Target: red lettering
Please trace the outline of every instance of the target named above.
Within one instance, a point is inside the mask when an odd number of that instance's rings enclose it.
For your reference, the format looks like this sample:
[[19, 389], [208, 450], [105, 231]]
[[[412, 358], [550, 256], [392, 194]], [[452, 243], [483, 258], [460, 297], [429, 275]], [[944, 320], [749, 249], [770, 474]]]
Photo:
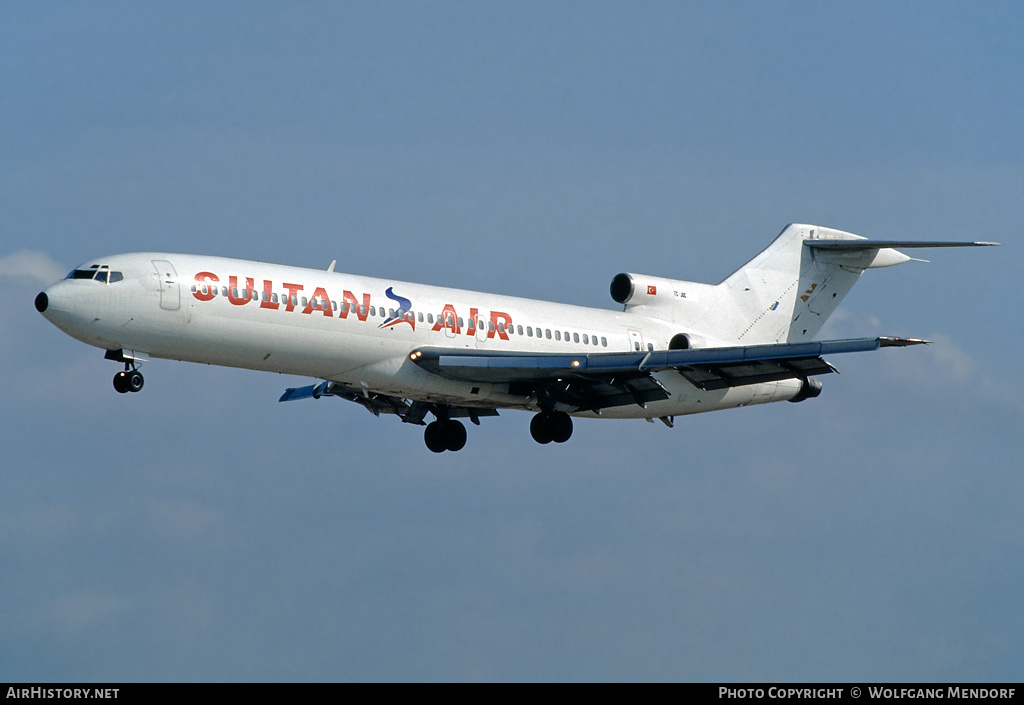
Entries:
[[264, 298], [261, 302], [260, 307], [268, 309], [279, 309], [279, 303], [273, 302], [272, 282], [269, 280], [264, 280], [264, 285], [263, 290]]
[[359, 320], [363, 321], [367, 320], [369, 306], [371, 298], [369, 294], [363, 293], [362, 308], [351, 291], [345, 290], [343, 293], [343, 299], [344, 303], [339, 312], [340, 318], [347, 318], [349, 308], [356, 313]]
[[289, 312], [294, 310], [295, 306], [296, 298], [298, 292], [303, 290], [303, 286], [298, 284], [284, 283], [283, 285], [289, 292], [287, 299], [285, 310]]
[[[507, 333], [512, 324], [512, 319], [510, 315], [506, 313], [497, 311], [491, 311], [490, 316], [490, 321], [494, 330], [489, 329], [487, 337], [490, 339], [494, 337], [496, 333], [501, 340], [509, 340]], [[499, 322], [504, 323], [504, 331], [499, 328]]]
[[[249, 298], [240, 295], [236, 297], [235, 292], [237, 289], [237, 276], [229, 276], [229, 285], [228, 298], [231, 303], [235, 305], [244, 305], [249, 302]], [[246, 277], [246, 288], [249, 292], [254, 290], [254, 279], [250, 277]]]
[[324, 288], [320, 287], [317, 287], [312, 295], [312, 297], [307, 305], [301, 313], [311, 314], [314, 309], [313, 306], [315, 300], [319, 299], [326, 301], [326, 305], [320, 303], [322, 314], [329, 317], [333, 316], [333, 314], [329, 298]]
[[451, 304], [446, 304], [442, 312], [437, 318], [432, 330], [439, 331], [445, 328], [450, 329], [455, 335], [461, 332], [458, 322], [457, 314], [454, 308]]
[[193, 294], [195, 298], [201, 301], [210, 301], [215, 295], [212, 289], [208, 288], [207, 293], [203, 293], [201, 289], [201, 285], [210, 282], [219, 282], [219, 278], [214, 274], [210, 272], [200, 272], [195, 275], [195, 280], [198, 284], [197, 289]]

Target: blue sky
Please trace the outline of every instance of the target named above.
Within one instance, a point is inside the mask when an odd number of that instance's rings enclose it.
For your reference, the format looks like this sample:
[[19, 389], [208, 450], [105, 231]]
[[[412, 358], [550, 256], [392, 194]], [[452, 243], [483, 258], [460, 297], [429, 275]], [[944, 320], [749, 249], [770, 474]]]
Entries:
[[[1014, 3], [572, 3], [51, 3], [0, 7], [0, 371], [4, 380], [0, 498], [0, 681], [149, 680], [1020, 680], [1022, 643], [1022, 394], [1018, 235], [1024, 190], [1022, 10]], [[934, 346], [839, 357], [819, 399], [681, 418], [674, 429], [640, 422], [583, 421], [565, 446], [537, 446], [528, 435], [529, 414], [508, 412], [471, 429], [464, 452], [427, 453], [418, 430], [334, 399], [278, 406], [276, 397], [302, 379], [161, 361], [146, 366], [145, 392], [124, 398], [110, 387], [116, 366], [48, 324], [31, 306], [36, 292], [86, 258], [138, 250], [202, 252], [338, 270], [612, 308], [607, 282], [620, 270], [717, 283], [794, 221], [823, 224], [875, 238], [998, 240], [1000, 250], [934, 251], [929, 263], [868, 272], [823, 332], [828, 337], [891, 334], [932, 338]]]

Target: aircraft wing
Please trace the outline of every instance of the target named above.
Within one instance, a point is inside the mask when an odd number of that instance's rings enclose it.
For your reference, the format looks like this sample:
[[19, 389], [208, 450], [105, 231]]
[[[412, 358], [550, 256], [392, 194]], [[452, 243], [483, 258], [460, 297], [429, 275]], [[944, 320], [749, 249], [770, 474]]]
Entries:
[[644, 352], [567, 354], [561, 353], [533, 354], [422, 348], [410, 353], [410, 360], [427, 371], [453, 379], [510, 384], [510, 391], [531, 392], [566, 405], [590, 410], [635, 403], [643, 407], [648, 402], [669, 398], [668, 393], [651, 373], [671, 369], [676, 370], [697, 387], [705, 391], [785, 379], [801, 378], [834, 372], [835, 368], [822, 359], [821, 355], [874, 350], [883, 347], [923, 344], [924, 340], [880, 337], [796, 343]]
[[[404, 422], [423, 425], [426, 413], [435, 409], [432, 404], [367, 391], [328, 381], [324, 381], [317, 384], [299, 388], [287, 388], [278, 402], [292, 401], [311, 398], [316, 399], [323, 397], [337, 397], [359, 404], [378, 417], [381, 413], [398, 415]], [[479, 426], [479, 417], [499, 415], [497, 410], [492, 408], [451, 406], [445, 406], [445, 414], [447, 418], [468, 418]]]

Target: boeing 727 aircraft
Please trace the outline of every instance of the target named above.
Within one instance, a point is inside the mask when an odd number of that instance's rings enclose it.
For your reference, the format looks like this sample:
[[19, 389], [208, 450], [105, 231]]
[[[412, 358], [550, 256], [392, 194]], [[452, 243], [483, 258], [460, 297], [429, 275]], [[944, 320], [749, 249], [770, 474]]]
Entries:
[[326, 271], [207, 256], [158, 253], [119, 254], [87, 262], [36, 296], [35, 308], [65, 333], [106, 351], [106, 358], [125, 365], [112, 381], [118, 393], [139, 392], [144, 381], [137, 365], [154, 357], [306, 376], [322, 380], [308, 387], [287, 389], [279, 401], [336, 396], [360, 404], [374, 414], [394, 414], [404, 422], [426, 426], [424, 436], [430, 451], [459, 450], [466, 444], [465, 417], [474, 423], [505, 408], [534, 411], [530, 432], [537, 443], [566, 442], [572, 434], [572, 417], [659, 419], [671, 428], [676, 416], [777, 401], [799, 402], [820, 395], [818, 376], [836, 371], [822, 356], [927, 342], [893, 337], [817, 341], [813, 338], [865, 269], [897, 265], [912, 259], [895, 248], [992, 245], [996, 243], [875, 241], [825, 227], [797, 224], [787, 226], [768, 248], [716, 286], [636, 274], [616, 274], [611, 283], [611, 296], [624, 309], [613, 311], [338, 273], [332, 264]]

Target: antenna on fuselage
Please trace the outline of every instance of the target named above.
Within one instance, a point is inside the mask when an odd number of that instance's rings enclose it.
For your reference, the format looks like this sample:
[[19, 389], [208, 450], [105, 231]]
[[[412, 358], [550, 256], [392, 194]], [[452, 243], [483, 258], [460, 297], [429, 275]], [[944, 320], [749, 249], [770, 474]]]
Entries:
[[331, 261], [331, 263], [327, 269], [327, 272], [332, 273], [334, 272], [335, 266], [337, 261], [336, 259]]

